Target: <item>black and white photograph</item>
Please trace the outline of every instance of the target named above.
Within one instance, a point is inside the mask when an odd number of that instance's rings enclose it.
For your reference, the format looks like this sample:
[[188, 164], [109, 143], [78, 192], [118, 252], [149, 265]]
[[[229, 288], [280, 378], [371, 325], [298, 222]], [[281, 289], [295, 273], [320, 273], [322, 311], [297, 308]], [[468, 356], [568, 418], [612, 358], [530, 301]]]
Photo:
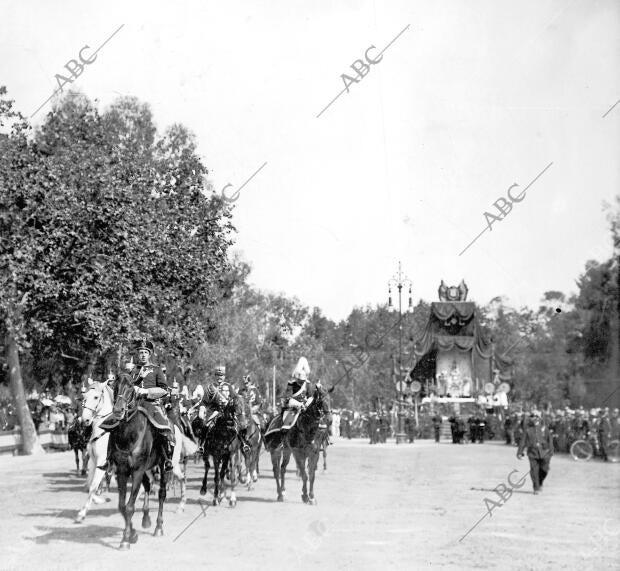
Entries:
[[0, 571], [98, 571], [204, 569], [246, 571], [509, 570], [620, 570], [620, 0], [182, 0], [178, 1], [0, 0]]

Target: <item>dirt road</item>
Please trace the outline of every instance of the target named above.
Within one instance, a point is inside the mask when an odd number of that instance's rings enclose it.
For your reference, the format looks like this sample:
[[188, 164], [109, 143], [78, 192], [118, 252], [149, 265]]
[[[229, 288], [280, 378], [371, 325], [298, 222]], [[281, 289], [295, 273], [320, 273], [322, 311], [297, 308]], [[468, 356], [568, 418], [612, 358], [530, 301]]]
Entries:
[[[421, 440], [414, 444], [369, 446], [366, 442], [338, 440], [329, 450], [327, 472], [319, 472], [315, 489], [319, 505], [309, 506], [301, 503], [299, 482], [290, 468], [285, 503], [275, 503], [275, 487], [267, 454], [261, 456], [261, 476], [253, 492], [239, 486], [237, 507], [208, 507], [203, 517], [198, 492], [202, 466], [189, 463], [189, 500], [184, 513], [174, 514], [179, 498], [172, 495], [165, 512], [164, 537], [156, 538], [140, 528], [140, 512], [133, 518], [141, 537], [128, 553], [118, 551], [122, 528], [116, 494], [110, 494], [111, 502], [94, 508], [81, 525], [72, 521], [84, 500], [83, 479], [75, 474], [70, 453], [50, 454], [40, 458], [0, 457], [0, 569], [74, 570], [125, 569], [252, 569], [292, 571], [298, 569], [419, 569], [428, 567], [446, 569], [620, 569], [620, 465], [595, 462], [579, 464], [563, 456], [554, 457], [544, 492], [534, 497], [529, 479], [503, 503], [493, 490], [516, 468], [522, 475], [528, 468], [527, 460], [517, 461], [514, 448], [495, 443], [458, 446]], [[175, 541], [176, 537], [195, 519], [194, 523]], [[519, 477], [515, 471], [510, 480], [517, 482]]]

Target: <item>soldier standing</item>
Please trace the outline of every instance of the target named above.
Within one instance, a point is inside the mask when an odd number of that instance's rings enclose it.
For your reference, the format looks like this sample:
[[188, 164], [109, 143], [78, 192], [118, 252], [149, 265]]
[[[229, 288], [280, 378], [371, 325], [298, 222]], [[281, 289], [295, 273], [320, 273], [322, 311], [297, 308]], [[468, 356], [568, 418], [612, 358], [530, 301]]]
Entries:
[[435, 442], [438, 443], [440, 442], [440, 433], [442, 422], [442, 418], [440, 414], [436, 413], [432, 418], [432, 426], [433, 424]]
[[608, 413], [608, 409], [601, 409], [599, 413], [600, 417], [599, 422], [597, 426], [597, 430], [600, 448], [603, 459], [606, 463], [608, 460], [607, 451], [611, 437], [612, 429]]

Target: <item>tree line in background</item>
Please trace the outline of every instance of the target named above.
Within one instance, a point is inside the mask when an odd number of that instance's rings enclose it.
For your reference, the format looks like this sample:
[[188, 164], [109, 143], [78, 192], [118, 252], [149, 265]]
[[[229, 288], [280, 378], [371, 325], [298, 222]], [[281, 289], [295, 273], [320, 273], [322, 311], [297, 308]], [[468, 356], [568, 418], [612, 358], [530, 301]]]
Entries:
[[[229, 378], [235, 382], [249, 372], [265, 394], [269, 393], [274, 373], [281, 391], [299, 356], [307, 356], [316, 379], [333, 388], [333, 406], [364, 410], [394, 400], [399, 336], [398, 315], [383, 306], [356, 308], [338, 324], [293, 298], [257, 290], [249, 284], [250, 264], [230, 252], [235, 231], [228, 204], [212, 192], [207, 169], [197, 154], [195, 137], [182, 125], [173, 125], [160, 134], [148, 106], [134, 98], [121, 97], [103, 111], [81, 94], [70, 93], [55, 104], [42, 125], [33, 131], [0, 87], [0, 326], [4, 344], [0, 382], [11, 387], [27, 454], [39, 448], [25, 398], [26, 390], [52, 386], [70, 395], [90, 376], [98, 379], [119, 368], [131, 352], [130, 341], [147, 335], [157, 344], [159, 361], [166, 364], [168, 375], [191, 387], [206, 381], [215, 364], [226, 364]], [[618, 270], [620, 199], [608, 213], [615, 255], [607, 261], [590, 261], [576, 281], [577, 294], [546, 291], [538, 309], [511, 308], [501, 296], [478, 308], [483, 333], [494, 342], [496, 354], [512, 361], [512, 397], [542, 404], [600, 404], [619, 382], [618, 316], [620, 308]], [[404, 366], [413, 365], [412, 345], [421, 333], [429, 313], [429, 303], [421, 300], [410, 315], [403, 316]]]

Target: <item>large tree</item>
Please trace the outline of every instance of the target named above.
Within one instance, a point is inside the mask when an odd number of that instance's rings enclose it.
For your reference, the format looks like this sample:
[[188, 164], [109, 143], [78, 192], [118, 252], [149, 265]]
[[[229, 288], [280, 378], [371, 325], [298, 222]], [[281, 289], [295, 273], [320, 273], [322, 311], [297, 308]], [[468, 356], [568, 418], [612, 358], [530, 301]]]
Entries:
[[[227, 267], [227, 254], [232, 227], [225, 203], [205, 191], [206, 168], [197, 155], [194, 137], [179, 124], [158, 135], [148, 106], [129, 98], [120, 99], [102, 114], [87, 98], [72, 92], [56, 105], [34, 137], [28, 137], [23, 124], [3, 138], [0, 171], [2, 222], [0, 258], [3, 280], [2, 313], [11, 378], [18, 386], [19, 358], [34, 347], [33, 358], [78, 358], [89, 375], [98, 359], [119, 360], [124, 343], [139, 336], [152, 336], [164, 354], [182, 355], [204, 339], [203, 321], [217, 299], [219, 281]], [[12, 120], [10, 106], [4, 115]], [[29, 431], [25, 418], [21, 430]]]

